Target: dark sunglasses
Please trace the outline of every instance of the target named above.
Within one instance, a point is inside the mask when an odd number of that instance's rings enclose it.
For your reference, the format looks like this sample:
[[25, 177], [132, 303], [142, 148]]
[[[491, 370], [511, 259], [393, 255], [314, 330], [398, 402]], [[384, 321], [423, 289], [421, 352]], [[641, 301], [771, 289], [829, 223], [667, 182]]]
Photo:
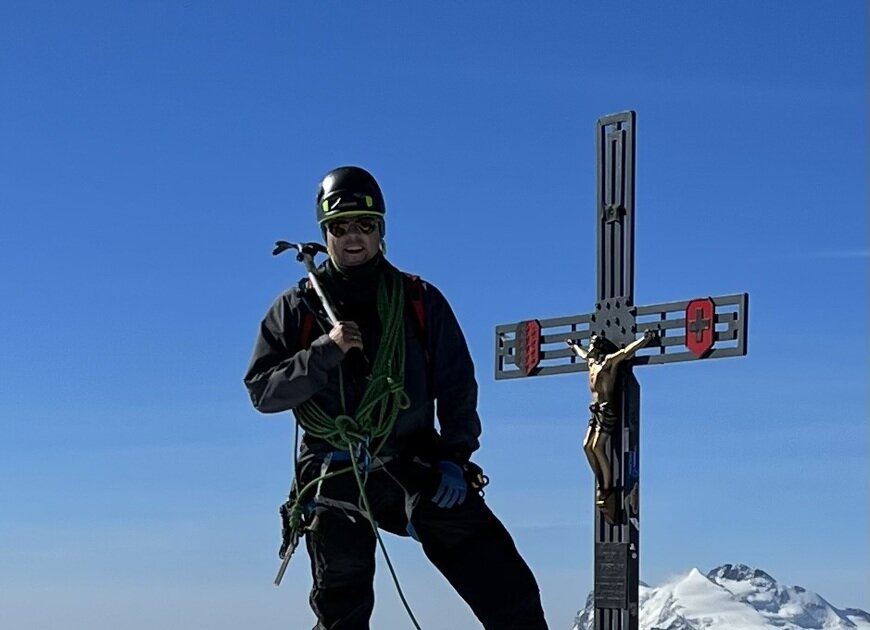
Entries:
[[328, 232], [334, 237], [341, 237], [347, 234], [352, 226], [356, 227], [360, 233], [367, 235], [372, 233], [378, 226], [378, 220], [370, 217], [363, 217], [352, 220], [334, 220], [327, 223], [325, 227]]

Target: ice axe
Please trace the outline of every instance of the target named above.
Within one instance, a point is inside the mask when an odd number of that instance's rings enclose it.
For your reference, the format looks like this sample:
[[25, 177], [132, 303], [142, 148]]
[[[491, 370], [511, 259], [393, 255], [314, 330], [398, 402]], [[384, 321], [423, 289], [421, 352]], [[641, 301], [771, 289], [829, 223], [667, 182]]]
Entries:
[[297, 251], [296, 259], [303, 264], [306, 269], [309, 279], [325, 310], [330, 322], [333, 326], [338, 324], [338, 319], [321, 287], [316, 275], [316, 268], [314, 264], [314, 257], [319, 253], [328, 253], [324, 245], [316, 242], [298, 243], [293, 243], [282, 240], [278, 240], [272, 253], [275, 256], [279, 255], [288, 250], [293, 249]]
[[[292, 243], [282, 240], [278, 240], [272, 252], [273, 256], [277, 256], [290, 249], [297, 250], [296, 259], [303, 264], [306, 269], [309, 279], [324, 308], [331, 323], [336, 326], [338, 320], [317, 279], [314, 258], [318, 253], [328, 253], [326, 248], [321, 244], [316, 242], [300, 243]], [[280, 585], [290, 560], [299, 542], [300, 532], [295, 530], [291, 535], [288, 546], [284, 553], [278, 572], [274, 581], [275, 586]], [[305, 529], [316, 528], [317, 516], [311, 526]]]

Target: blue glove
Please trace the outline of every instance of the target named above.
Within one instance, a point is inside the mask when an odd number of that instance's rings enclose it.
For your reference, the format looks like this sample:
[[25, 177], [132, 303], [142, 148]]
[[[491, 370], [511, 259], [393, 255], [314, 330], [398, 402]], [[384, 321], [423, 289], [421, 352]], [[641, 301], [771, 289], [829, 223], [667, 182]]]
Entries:
[[463, 503], [466, 497], [467, 487], [462, 468], [454, 462], [443, 460], [437, 465], [441, 473], [440, 485], [431, 500], [442, 508], [450, 508]]

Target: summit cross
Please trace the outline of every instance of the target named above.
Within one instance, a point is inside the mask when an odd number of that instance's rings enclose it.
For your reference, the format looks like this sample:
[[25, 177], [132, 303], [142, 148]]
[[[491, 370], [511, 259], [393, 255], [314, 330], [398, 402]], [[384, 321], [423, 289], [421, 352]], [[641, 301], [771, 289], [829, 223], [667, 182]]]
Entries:
[[[534, 319], [495, 327], [495, 376], [497, 380], [589, 371], [595, 401], [586, 442], [599, 441], [590, 437], [594, 430], [607, 435], [602, 447], [583, 444], [595, 472], [594, 455], [606, 455], [610, 470], [596, 471], [598, 491], [595, 504], [594, 591], [594, 630], [638, 630], [639, 606], [640, 474], [639, 441], [640, 417], [640, 386], [633, 373], [633, 366], [745, 355], [747, 351], [748, 293], [699, 298], [636, 307], [634, 295], [635, 248], [635, 111], [630, 111], [601, 117], [596, 124], [597, 177], [596, 232], [597, 254], [597, 300], [591, 313], [548, 319]], [[633, 344], [626, 352], [609, 355], [625, 357], [616, 373], [609, 403], [600, 404], [593, 376], [608, 365], [586, 360], [589, 341], [596, 345], [596, 336], [612, 343], [614, 352]], [[608, 424], [604, 407], [612, 415]]]

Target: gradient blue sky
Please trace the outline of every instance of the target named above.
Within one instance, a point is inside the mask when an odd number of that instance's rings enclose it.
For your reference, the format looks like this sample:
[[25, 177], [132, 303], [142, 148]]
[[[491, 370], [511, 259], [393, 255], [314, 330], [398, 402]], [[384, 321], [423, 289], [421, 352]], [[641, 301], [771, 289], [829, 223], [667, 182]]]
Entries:
[[[742, 561], [819, 592], [836, 605], [868, 608], [868, 371], [867, 6], [865, 2], [588, 3], [437, 3], [50, 2], [5, 1], [0, 8], [0, 280], [0, 627], [17, 628], [309, 628], [307, 557], [298, 554], [281, 589], [272, 587], [279, 532], [276, 510], [290, 482], [291, 416], [261, 416], [251, 409], [241, 382], [259, 320], [275, 295], [301, 275], [292, 259], [271, 259], [273, 241], [317, 239], [312, 198], [321, 174], [342, 163], [358, 163], [377, 174], [387, 198], [389, 254], [394, 263], [437, 284], [454, 304], [478, 367], [484, 435], [478, 459], [493, 479], [487, 499], [509, 528], [538, 578], [552, 628], [568, 628], [592, 584], [592, 481], [579, 448], [587, 415], [582, 375], [494, 382], [492, 329], [503, 322], [587, 312], [594, 302], [594, 124], [604, 113], [638, 110], [637, 300], [646, 303], [750, 291], [750, 352], [746, 358], [642, 368], [642, 579], [654, 583], [687, 569]], [[476, 628], [473, 618], [412, 542], [386, 537], [408, 596], [424, 628]], [[395, 594], [380, 567], [375, 628], [408, 627]]]

